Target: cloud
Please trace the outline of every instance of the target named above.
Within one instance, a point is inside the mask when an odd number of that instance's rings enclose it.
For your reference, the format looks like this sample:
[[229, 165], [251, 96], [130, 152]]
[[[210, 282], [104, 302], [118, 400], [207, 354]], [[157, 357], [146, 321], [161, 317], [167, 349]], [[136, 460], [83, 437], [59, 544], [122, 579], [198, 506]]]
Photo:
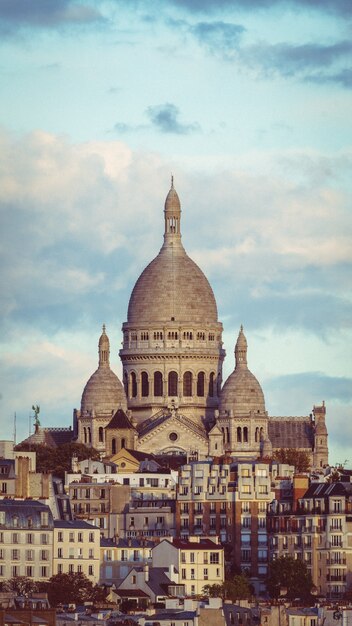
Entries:
[[[264, 74], [269, 74], [276, 72], [285, 77], [297, 76], [303, 76], [307, 80], [315, 76], [310, 73], [322, 68], [331, 67], [335, 62], [342, 61], [350, 55], [352, 51], [352, 43], [349, 41], [342, 41], [329, 45], [313, 43], [296, 45], [284, 43], [273, 45], [264, 43], [246, 47], [241, 50], [241, 60], [247, 63], [248, 67], [257, 68]], [[346, 79], [344, 86], [348, 86], [348, 79]]]
[[238, 46], [242, 34], [245, 30], [244, 26], [220, 21], [215, 22], [200, 22], [189, 28], [190, 32], [195, 36], [198, 41], [214, 54], [220, 54], [231, 57]]
[[150, 106], [146, 111], [147, 115], [156, 129], [163, 133], [168, 133], [180, 135], [184, 135], [199, 131], [201, 127], [196, 123], [191, 123], [185, 124], [180, 122], [179, 119], [180, 112], [177, 106], [171, 103], [166, 103], [161, 105]]
[[342, 17], [348, 17], [352, 15], [352, 6], [350, 0], [319, 0], [319, 3], [315, 0], [219, 0], [169, 0], [169, 3], [178, 7], [182, 7], [192, 13], [204, 13], [217, 12], [225, 10], [243, 10], [249, 12], [261, 10], [265, 11], [274, 8], [289, 7], [293, 10], [299, 9], [313, 11], [330, 13]]
[[335, 73], [329, 74], [324, 72], [313, 74], [315, 75], [306, 76], [305, 81], [320, 84], [328, 84], [334, 83], [342, 86], [347, 89], [352, 89], [352, 68], [347, 68], [349, 69], [344, 69]]
[[96, 25], [105, 21], [103, 15], [93, 6], [89, 2], [83, 3], [76, 0], [37, 0], [30, 2], [26, 0], [2, 0], [0, 4], [0, 32], [4, 35], [10, 36], [22, 32], [27, 29], [55, 29], [65, 27], [89, 25]]

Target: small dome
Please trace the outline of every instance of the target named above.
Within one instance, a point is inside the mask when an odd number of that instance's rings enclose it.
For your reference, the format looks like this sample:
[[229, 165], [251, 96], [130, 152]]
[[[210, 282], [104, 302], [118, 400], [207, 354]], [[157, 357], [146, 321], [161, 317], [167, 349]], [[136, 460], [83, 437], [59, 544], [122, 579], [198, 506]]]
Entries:
[[220, 400], [220, 413], [228, 413], [233, 412], [234, 417], [250, 414], [250, 412], [263, 414], [265, 411], [265, 403], [263, 391], [258, 381], [248, 368], [247, 363], [247, 342], [243, 332], [242, 326], [235, 347], [236, 363], [235, 369], [225, 383], [221, 391]]
[[110, 346], [108, 337], [105, 332], [105, 326], [104, 324], [102, 334], [99, 340], [99, 367], [93, 374], [88, 381], [83, 392], [81, 402], [81, 417], [86, 414], [105, 415], [110, 415], [120, 407], [127, 410], [127, 402], [124, 389], [119, 379], [114, 372], [110, 369], [109, 358]]
[[167, 212], [173, 213], [175, 212], [179, 212], [181, 211], [181, 207], [179, 198], [177, 193], [173, 185], [173, 177], [172, 180], [171, 187], [166, 198], [164, 208], [166, 213]]

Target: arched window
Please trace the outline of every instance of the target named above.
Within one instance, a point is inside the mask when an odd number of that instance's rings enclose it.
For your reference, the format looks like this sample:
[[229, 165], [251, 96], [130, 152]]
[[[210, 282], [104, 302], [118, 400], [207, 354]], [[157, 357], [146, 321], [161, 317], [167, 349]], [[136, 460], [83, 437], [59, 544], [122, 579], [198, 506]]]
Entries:
[[242, 431], [241, 427], [237, 427], [237, 442], [242, 442]]
[[121, 448], [125, 448], [126, 446], [126, 440], [127, 439], [123, 438], [121, 440]]
[[126, 371], [124, 374], [124, 387], [127, 398], [128, 398], [128, 375]]
[[169, 373], [168, 378], [168, 395], [171, 396], [177, 396], [178, 394], [178, 376], [176, 372], [173, 371]]
[[112, 454], [116, 454], [116, 440], [117, 439], [113, 438], [111, 444], [111, 446]]
[[218, 373], [217, 382], [217, 396], [220, 397], [221, 389], [221, 375], [222, 374]]
[[104, 440], [104, 431], [103, 427], [99, 427], [99, 441], [101, 444]]
[[208, 393], [209, 397], [213, 397], [214, 395], [214, 372], [211, 372], [209, 379], [209, 384]]
[[248, 443], [248, 427], [244, 427], [243, 430], [243, 441], [246, 443]]
[[91, 433], [91, 429], [89, 426], [87, 430], [88, 439], [88, 443], [91, 443], [92, 441]]
[[87, 429], [84, 427], [83, 431], [84, 435], [84, 442], [86, 445], [87, 441]]
[[142, 372], [141, 377], [141, 385], [142, 397], [148, 397], [149, 395], [149, 380], [147, 372]]
[[255, 432], [255, 442], [259, 442], [259, 427], [256, 427]]
[[184, 373], [183, 378], [183, 396], [190, 397], [192, 396], [192, 372], [188, 371]]
[[199, 397], [203, 397], [204, 395], [204, 386], [205, 376], [204, 372], [200, 372], [198, 373], [197, 382], [197, 396]]
[[137, 381], [135, 372], [132, 372], [131, 375], [131, 394], [132, 398], [138, 397], [137, 396]]
[[225, 443], [225, 431], [224, 427], [221, 428], [223, 437], [223, 443]]
[[157, 371], [155, 372], [154, 373], [154, 396], [158, 397], [162, 397], [163, 395], [163, 386], [162, 373], [158, 371]]
[[229, 427], [226, 427], [226, 439], [227, 443], [230, 443], [230, 438]]
[[263, 441], [264, 439], [264, 430], [262, 426], [260, 429], [260, 440]]

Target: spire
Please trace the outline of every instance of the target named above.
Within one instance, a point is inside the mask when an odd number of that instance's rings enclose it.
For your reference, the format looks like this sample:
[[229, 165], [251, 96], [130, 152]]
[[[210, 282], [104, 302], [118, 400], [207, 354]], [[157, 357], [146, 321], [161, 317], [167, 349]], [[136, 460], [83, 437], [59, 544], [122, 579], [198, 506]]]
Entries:
[[99, 340], [98, 348], [99, 350], [99, 367], [110, 367], [109, 359], [110, 349], [110, 345], [108, 336], [106, 334], [106, 328], [104, 323], [102, 329], [102, 334]]
[[236, 368], [243, 367], [247, 368], [247, 341], [243, 331], [243, 325], [241, 325], [238, 337], [235, 348], [235, 354]]
[[171, 174], [171, 187], [166, 198], [164, 208], [165, 229], [164, 234], [164, 240], [165, 244], [175, 243], [181, 241], [181, 231], [180, 227], [181, 211], [180, 201], [177, 193], [174, 187], [174, 178]]

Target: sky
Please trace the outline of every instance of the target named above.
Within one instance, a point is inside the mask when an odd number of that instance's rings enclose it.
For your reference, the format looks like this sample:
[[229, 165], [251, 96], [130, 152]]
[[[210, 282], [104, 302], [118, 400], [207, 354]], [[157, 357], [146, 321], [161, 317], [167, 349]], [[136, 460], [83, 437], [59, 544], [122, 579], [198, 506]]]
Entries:
[[32, 404], [40, 405], [41, 426], [70, 426], [74, 408], [79, 408], [84, 385], [98, 365], [97, 343], [105, 322], [110, 340], [112, 369], [120, 376], [121, 324], [126, 320], [128, 300], [137, 277], [162, 246], [164, 201], [169, 189], [171, 173], [181, 202], [183, 243], [189, 255], [198, 263], [212, 284], [224, 329], [225, 359], [224, 380], [234, 368], [233, 350], [241, 323], [247, 337], [249, 366], [262, 385], [269, 415], [307, 415], [325, 400], [331, 462], [352, 466], [352, 303], [351, 292], [352, 88], [352, 1], [346, 0], [127, 0], [0, 0], [0, 130], [1, 286], [0, 438], [13, 439], [16, 413], [16, 442], [33, 432]]

